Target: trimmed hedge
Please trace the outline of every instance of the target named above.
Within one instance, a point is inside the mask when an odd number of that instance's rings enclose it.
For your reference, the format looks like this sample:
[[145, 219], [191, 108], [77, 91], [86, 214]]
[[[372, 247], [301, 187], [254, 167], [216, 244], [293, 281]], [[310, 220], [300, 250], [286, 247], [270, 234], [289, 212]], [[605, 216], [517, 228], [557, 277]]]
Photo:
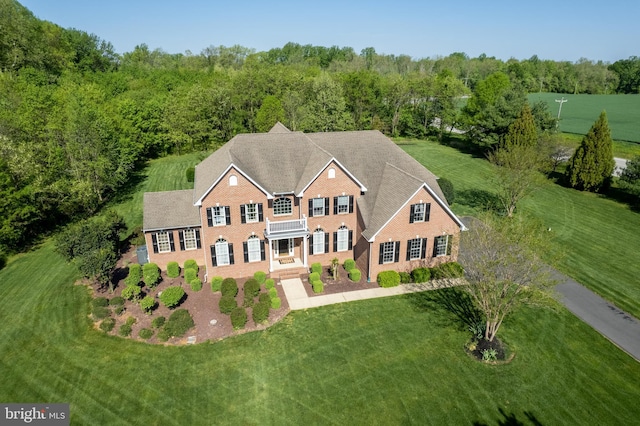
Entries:
[[322, 293], [324, 289], [323, 286], [323, 282], [319, 280], [317, 280], [312, 282], [312, 288], [314, 293]]
[[187, 310], [183, 309], [179, 309], [173, 312], [158, 334], [158, 339], [164, 341], [165, 341], [172, 337], [181, 337], [191, 328], [195, 325], [191, 316]]
[[128, 265], [128, 275], [124, 281], [126, 286], [134, 285], [138, 285], [141, 280], [143, 275], [142, 270], [142, 265], [135, 263]]
[[260, 293], [258, 297], [258, 301], [261, 302], [266, 302], [270, 303], [272, 298], [270, 294], [268, 293]]
[[119, 327], [118, 334], [123, 337], [127, 337], [131, 335], [132, 329], [131, 325], [124, 323], [126, 324], [123, 324]]
[[412, 278], [414, 283], [424, 283], [429, 281], [431, 277], [431, 273], [429, 268], [423, 267], [419, 267], [414, 269], [411, 273]]
[[167, 307], [171, 309], [179, 305], [184, 297], [185, 296], [185, 292], [183, 288], [179, 286], [169, 286], [161, 293], [160, 297], [160, 301]]
[[238, 293], [238, 288], [236, 280], [232, 278], [225, 278], [222, 283], [221, 286], [221, 292], [222, 296], [228, 296], [235, 297]]
[[195, 176], [195, 167], [193, 166], [189, 166], [185, 171], [185, 175], [187, 182], [191, 183], [194, 182]]
[[311, 271], [313, 272], [317, 272], [320, 276], [322, 273], [322, 268], [323, 270], [321, 263], [316, 263], [318, 262], [311, 264]]
[[272, 288], [268, 290], [268, 293], [271, 299], [272, 299], [278, 296], [277, 290], [276, 288]]
[[180, 276], [180, 267], [177, 261], [172, 261], [167, 263], [167, 276], [171, 278], [176, 278]]
[[190, 287], [192, 290], [193, 291], [197, 292], [201, 290], [203, 285], [201, 280], [200, 279], [196, 277], [195, 279], [189, 282]]
[[146, 340], [150, 339], [153, 336], [154, 332], [154, 331], [148, 328], [142, 328], [139, 332], [139, 337]]
[[140, 306], [143, 311], [148, 314], [152, 314], [151, 313], [156, 306], [157, 304], [155, 300], [152, 296], [145, 296], [140, 302]]
[[109, 332], [113, 330], [114, 327], [116, 322], [114, 318], [110, 317], [108, 317], [103, 320], [100, 325], [100, 329], [105, 332]]
[[377, 277], [377, 281], [380, 287], [388, 288], [398, 286], [400, 283], [400, 276], [398, 272], [393, 270], [383, 271], [379, 273]]
[[113, 297], [109, 302], [110, 305], [113, 306], [123, 306], [125, 302], [123, 297], [119, 296], [115, 296], [117, 297]]
[[110, 310], [105, 306], [94, 306], [92, 309], [92, 315], [95, 320], [100, 320], [106, 318], [110, 316]]
[[267, 275], [265, 272], [261, 271], [258, 271], [254, 273], [253, 277], [259, 284], [263, 284], [265, 282]]
[[264, 284], [264, 285], [267, 290], [268, 290], [275, 287], [275, 280], [271, 278], [267, 278]]
[[349, 279], [354, 282], [359, 282], [361, 279], [361, 271], [358, 269], [354, 268], [350, 270], [349, 271]]
[[97, 297], [99, 298], [92, 299], [91, 303], [92, 307], [105, 307], [109, 305], [109, 301], [107, 298], [103, 297]]
[[406, 272], [399, 272], [400, 277], [400, 281], [402, 284], [406, 284], [411, 282], [411, 274], [410, 274]]
[[244, 286], [244, 290], [245, 298], [249, 297], [253, 298], [257, 296], [259, 294], [260, 290], [260, 285], [258, 281], [254, 278], [250, 278], [245, 282]]
[[159, 267], [154, 263], [148, 263], [143, 266], [142, 270], [143, 278], [145, 285], [151, 288], [155, 287], [159, 283], [161, 276]]
[[189, 259], [185, 261], [183, 267], [184, 270], [188, 269], [192, 269], [196, 271], [197, 274], [199, 271], [199, 267], [196, 261], [192, 259]]
[[255, 324], [260, 324], [266, 322], [268, 319], [270, 308], [270, 303], [261, 302], [254, 305], [252, 311], [252, 317]]
[[232, 325], [234, 330], [238, 330], [244, 328], [247, 322], [248, 318], [245, 308], [241, 307], [236, 307], [231, 311], [230, 316]]
[[185, 269], [184, 272], [184, 279], [186, 283], [189, 283], [194, 280], [198, 278], [197, 273], [195, 270], [191, 269]]
[[210, 285], [211, 285], [212, 292], [216, 292], [221, 290], [221, 286], [224, 279], [223, 277], [219, 276], [215, 276], [213, 277], [212, 277]]
[[309, 274], [308, 280], [311, 284], [314, 281], [320, 280], [320, 274], [316, 272], [313, 272]]
[[130, 285], [132, 286], [127, 286], [122, 290], [121, 294], [123, 298], [137, 302], [137, 301], [140, 296], [142, 292], [141, 287], [137, 285]]
[[153, 319], [151, 325], [155, 328], [161, 328], [164, 324], [166, 320], [165, 317], [161, 316]]
[[447, 262], [449, 263], [444, 263], [435, 267], [431, 268], [431, 273], [432, 279], [455, 278], [459, 278], [464, 276], [464, 270], [462, 266], [457, 262]]
[[271, 299], [271, 308], [275, 310], [280, 308], [281, 306], [281, 298], [277, 297]]
[[226, 314], [230, 314], [233, 310], [234, 309], [238, 307], [237, 303], [235, 298], [229, 295], [225, 295], [227, 296], [222, 296], [219, 301], [219, 309], [221, 313]]
[[350, 271], [356, 267], [356, 264], [354, 260], [352, 259], [346, 259], [344, 262], [344, 269], [348, 271]]

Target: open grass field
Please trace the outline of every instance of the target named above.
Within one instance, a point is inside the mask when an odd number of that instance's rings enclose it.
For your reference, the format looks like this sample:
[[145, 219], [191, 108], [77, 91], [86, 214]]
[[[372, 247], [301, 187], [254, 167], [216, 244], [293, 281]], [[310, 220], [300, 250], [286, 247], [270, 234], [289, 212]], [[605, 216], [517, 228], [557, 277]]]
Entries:
[[549, 93], [535, 93], [527, 95], [530, 102], [543, 101], [547, 103], [553, 116], [557, 117], [559, 105], [555, 100], [563, 97], [568, 100], [562, 107], [560, 125], [560, 130], [568, 133], [585, 134], [597, 119], [602, 111], [606, 110], [607, 116], [613, 139], [640, 143], [640, 95], [595, 95], [581, 94], [577, 95]]
[[[631, 210], [627, 205], [598, 195], [566, 188], [548, 181], [521, 204], [521, 211], [540, 219], [545, 226], [551, 228], [554, 249], [562, 255], [557, 265], [562, 271], [623, 309], [640, 319], [640, 264], [636, 259], [638, 243], [640, 239], [640, 214]], [[487, 208], [492, 198], [492, 167], [487, 161], [433, 142], [402, 142], [402, 148], [437, 175], [451, 180], [456, 190], [456, 200], [452, 207], [458, 215], [472, 214]]]

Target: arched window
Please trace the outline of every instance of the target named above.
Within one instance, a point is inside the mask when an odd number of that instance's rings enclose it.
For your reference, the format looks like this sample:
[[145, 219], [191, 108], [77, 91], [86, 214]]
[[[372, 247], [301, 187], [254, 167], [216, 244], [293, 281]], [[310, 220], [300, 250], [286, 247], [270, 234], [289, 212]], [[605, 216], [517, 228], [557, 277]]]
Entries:
[[282, 197], [274, 200], [273, 205], [274, 212], [274, 216], [287, 215], [292, 215], [292, 202], [290, 198]]
[[331, 179], [335, 178], [335, 172], [336, 174], [335, 168], [329, 168], [328, 171], [328, 178]]
[[230, 176], [229, 177], [229, 186], [237, 186], [238, 184], [238, 179], [236, 175], [232, 175]]
[[336, 248], [338, 252], [343, 251], [347, 251], [348, 249], [349, 231], [347, 227], [346, 226], [342, 226], [338, 229], [336, 237], [337, 243]]
[[225, 239], [221, 238], [216, 241], [215, 246], [215, 251], [216, 261], [218, 266], [229, 265], [230, 263], [229, 244]]
[[321, 254], [325, 253], [325, 234], [323, 229], [319, 228], [314, 231], [313, 236], [313, 254]]
[[252, 235], [254, 236], [249, 237], [247, 241], [247, 262], [254, 262], [261, 261], [261, 251], [260, 240], [258, 236]]

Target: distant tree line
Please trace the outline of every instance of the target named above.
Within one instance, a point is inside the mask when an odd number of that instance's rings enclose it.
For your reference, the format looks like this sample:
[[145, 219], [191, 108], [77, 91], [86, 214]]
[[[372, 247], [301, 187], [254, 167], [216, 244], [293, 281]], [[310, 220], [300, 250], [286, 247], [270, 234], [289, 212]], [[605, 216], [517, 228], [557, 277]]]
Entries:
[[[548, 91], [574, 93], [638, 93], [638, 57], [609, 64], [582, 59], [576, 63], [551, 61], [537, 58], [504, 61], [484, 55], [472, 59], [463, 53], [417, 60], [405, 55], [378, 54], [371, 46], [357, 53], [350, 47], [324, 47], [290, 43], [263, 53], [241, 46], [211, 46], [198, 53], [170, 54], [141, 44], [123, 55], [116, 54], [111, 44], [94, 35], [75, 29], [64, 29], [50, 22], [40, 20], [15, 0], [0, 0], [0, 249], [16, 252], [35, 238], [74, 218], [90, 216], [111, 199], [147, 159], [174, 153], [215, 149], [238, 133], [266, 131], [278, 120], [293, 130], [309, 132], [322, 131], [377, 129], [390, 136], [443, 137], [454, 128], [468, 129], [471, 140], [486, 148], [495, 145], [521, 111], [528, 91]], [[534, 105], [531, 112], [540, 131], [554, 127], [553, 120], [542, 105]], [[460, 111], [465, 96], [471, 96], [467, 106]]]

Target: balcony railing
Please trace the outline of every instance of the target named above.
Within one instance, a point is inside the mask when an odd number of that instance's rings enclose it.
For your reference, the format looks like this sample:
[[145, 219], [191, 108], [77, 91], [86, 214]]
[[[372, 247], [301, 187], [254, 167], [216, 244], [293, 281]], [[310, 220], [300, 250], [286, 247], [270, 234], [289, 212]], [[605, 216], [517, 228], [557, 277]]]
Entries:
[[297, 234], [302, 235], [308, 232], [307, 225], [307, 221], [306, 216], [305, 218], [293, 220], [282, 221], [278, 221], [272, 222], [267, 217], [266, 222], [266, 236], [270, 237], [285, 236], [292, 234]]

